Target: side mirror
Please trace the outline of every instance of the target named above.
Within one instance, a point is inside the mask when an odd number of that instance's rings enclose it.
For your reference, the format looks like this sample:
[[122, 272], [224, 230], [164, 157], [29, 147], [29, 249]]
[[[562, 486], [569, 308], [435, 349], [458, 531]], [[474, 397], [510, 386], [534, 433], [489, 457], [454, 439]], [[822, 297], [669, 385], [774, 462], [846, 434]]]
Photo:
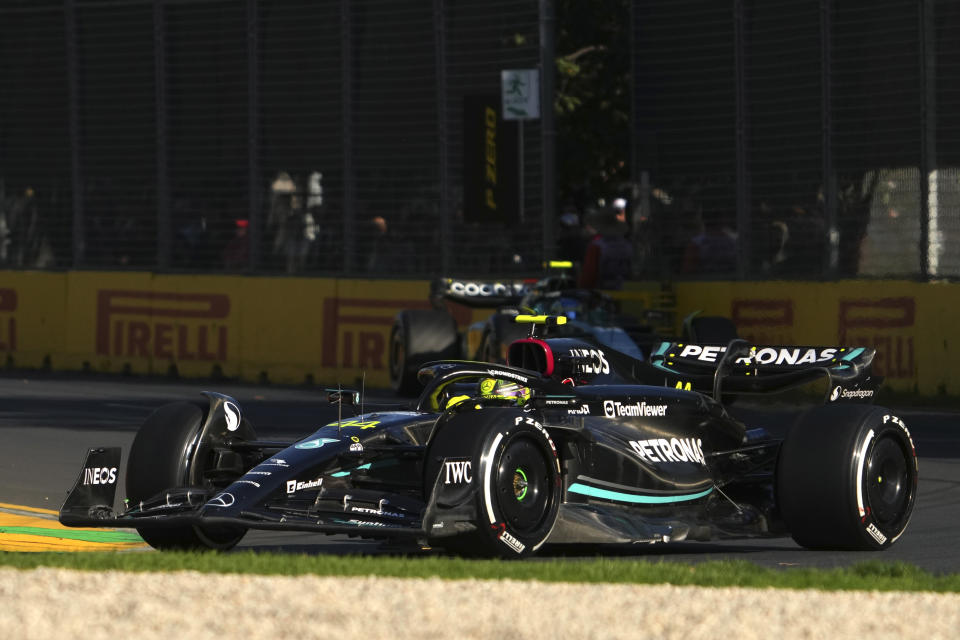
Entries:
[[360, 392], [354, 390], [336, 389], [324, 389], [327, 394], [327, 399], [330, 404], [339, 404], [343, 405], [356, 406], [360, 404]]

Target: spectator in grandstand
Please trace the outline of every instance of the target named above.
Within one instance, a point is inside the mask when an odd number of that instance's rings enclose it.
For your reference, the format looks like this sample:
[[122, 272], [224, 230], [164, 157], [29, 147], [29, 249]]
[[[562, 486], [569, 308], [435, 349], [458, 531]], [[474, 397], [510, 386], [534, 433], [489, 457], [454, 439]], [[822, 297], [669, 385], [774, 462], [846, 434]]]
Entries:
[[589, 231], [593, 234], [585, 250], [579, 278], [579, 286], [587, 288], [620, 289], [625, 281], [631, 274], [633, 258], [633, 248], [626, 236], [628, 229], [626, 223], [618, 219], [616, 210], [612, 207], [601, 210], [589, 210], [584, 221]]
[[759, 273], [766, 277], [770, 277], [775, 270], [777, 265], [785, 259], [785, 247], [789, 235], [787, 227], [781, 216], [776, 213], [767, 199], [761, 199], [751, 212], [752, 228], [752, 238], [755, 267], [759, 268]]
[[313, 211], [323, 206], [323, 188], [322, 184], [323, 174], [318, 171], [312, 171], [308, 179], [308, 188], [307, 207], [308, 211]]
[[[211, 267], [216, 255], [212, 249], [212, 239], [207, 216], [201, 204], [187, 198], [178, 198], [173, 205], [173, 214], [174, 240], [172, 248], [172, 259], [174, 264], [180, 267], [199, 269]], [[119, 224], [130, 225], [133, 219], [117, 216], [113, 224], [119, 230]], [[121, 236], [113, 238], [118, 247], [125, 247], [128, 243], [118, 241], [120, 237], [126, 237], [129, 232], [121, 231]]]
[[737, 263], [737, 242], [735, 234], [730, 230], [723, 218], [715, 213], [706, 212], [702, 214], [701, 231], [690, 239], [685, 249], [682, 267], [682, 272], [687, 274], [732, 273], [736, 271]]
[[234, 235], [225, 246], [222, 253], [223, 267], [228, 270], [242, 270], [249, 264], [249, 240], [248, 231], [249, 221], [246, 219], [239, 219], [235, 221], [235, 230]]
[[0, 265], [31, 268], [46, 268], [54, 266], [55, 262], [51, 244], [47, 237], [49, 229], [42, 218], [34, 189], [27, 186], [20, 196], [8, 198], [0, 197]]
[[799, 203], [794, 203], [783, 217], [786, 228], [782, 259], [775, 265], [774, 274], [780, 276], [819, 276], [823, 263], [826, 246], [825, 224], [816, 207], [809, 207]]
[[685, 249], [681, 269], [683, 273], [715, 274], [720, 273], [731, 274], [737, 270], [737, 238], [730, 226], [734, 211], [732, 195], [727, 188], [719, 186], [705, 188], [700, 195], [699, 220], [701, 229], [688, 242]]
[[317, 238], [318, 226], [312, 214], [304, 208], [302, 193], [289, 173], [280, 171], [271, 186], [271, 205], [267, 225], [273, 236], [273, 255], [283, 258], [286, 272], [291, 274], [302, 271], [305, 266], [313, 245]]
[[331, 209], [329, 201], [324, 196], [324, 173], [316, 170], [310, 173], [307, 182], [307, 190], [305, 223], [309, 226], [306, 231], [308, 240], [313, 228], [315, 238], [308, 248], [309, 253], [306, 257], [308, 264], [323, 271], [343, 268], [342, 221], [338, 212]]
[[589, 239], [580, 225], [580, 218], [575, 209], [571, 205], [565, 208], [559, 219], [559, 225], [557, 237], [557, 259], [568, 260], [580, 264], [582, 261], [586, 245]]
[[372, 273], [386, 273], [391, 271], [392, 265], [389, 256], [390, 243], [388, 222], [385, 217], [376, 214], [365, 224], [365, 229], [361, 229], [362, 235], [369, 244], [365, 251], [365, 270]]
[[625, 198], [619, 197], [614, 199], [612, 204], [615, 218], [624, 224], [628, 224], [627, 219], [627, 202]]

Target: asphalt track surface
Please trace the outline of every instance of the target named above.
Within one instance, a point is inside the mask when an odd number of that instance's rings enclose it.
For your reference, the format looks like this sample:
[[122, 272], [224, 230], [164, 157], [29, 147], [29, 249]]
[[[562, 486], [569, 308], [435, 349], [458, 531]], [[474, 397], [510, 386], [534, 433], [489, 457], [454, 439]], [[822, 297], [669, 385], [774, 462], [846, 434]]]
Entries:
[[[320, 389], [214, 383], [207, 381], [165, 381], [88, 376], [69, 377], [37, 374], [21, 376], [7, 374], [0, 378], [0, 549], [49, 548], [46, 544], [67, 543], [67, 550], [143, 548], [127, 531], [78, 533], [72, 538], [56, 523], [54, 515], [79, 472], [87, 448], [120, 445], [125, 453], [140, 423], [153, 409], [171, 401], [201, 399], [200, 390], [215, 390], [234, 396], [263, 439], [298, 439], [336, 418], [336, 408], [329, 405]], [[960, 410], [892, 407], [910, 427], [920, 458], [919, 496], [909, 529], [893, 547], [881, 553], [822, 552], [802, 549], [788, 538], [709, 542], [686, 542], [618, 548], [577, 546], [545, 550], [537, 557], [544, 562], [553, 557], [592, 558], [599, 554], [626, 562], [743, 560], [767, 567], [844, 567], [870, 560], [903, 561], [937, 573], [960, 573], [960, 550], [956, 547], [960, 525]], [[339, 536], [255, 531], [248, 533], [237, 549], [316, 554], [394, 554], [427, 555], [438, 552]], [[366, 403], [401, 401], [389, 392], [368, 392]]]

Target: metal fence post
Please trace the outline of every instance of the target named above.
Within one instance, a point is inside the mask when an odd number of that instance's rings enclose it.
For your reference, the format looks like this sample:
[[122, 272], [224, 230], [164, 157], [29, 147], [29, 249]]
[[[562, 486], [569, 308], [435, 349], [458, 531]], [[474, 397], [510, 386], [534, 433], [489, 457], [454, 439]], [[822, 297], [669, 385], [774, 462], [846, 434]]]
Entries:
[[825, 263], [822, 267], [827, 278], [835, 278], [839, 267], [839, 235], [837, 215], [837, 198], [832, 147], [833, 133], [831, 71], [833, 62], [832, 57], [832, 0], [821, 0], [821, 19], [820, 23], [821, 51], [821, 101], [822, 179], [826, 250], [824, 257]]
[[447, 88], [445, 10], [444, 0], [434, 0], [434, 27], [436, 78], [437, 139], [438, 147], [439, 216], [441, 264], [441, 273], [445, 274], [450, 273], [452, 236], [451, 231], [452, 226], [450, 217], [453, 213], [450, 203], [449, 166], [447, 149], [448, 141], [447, 112]]
[[920, 109], [921, 134], [920, 138], [919, 177], [921, 198], [920, 215], [920, 277], [925, 280], [936, 276], [940, 273], [939, 210], [939, 169], [937, 161], [937, 144], [936, 133], [937, 121], [936, 72], [936, 56], [934, 2], [930, 0], [922, 0], [919, 4], [919, 21]]
[[262, 250], [261, 244], [262, 232], [262, 181], [260, 165], [260, 140], [259, 101], [260, 95], [259, 72], [259, 0], [247, 0], [247, 61], [248, 83], [247, 125], [248, 141], [248, 217], [249, 267], [255, 271], [261, 264]]
[[66, 43], [67, 73], [69, 86], [68, 101], [72, 203], [72, 219], [71, 232], [72, 258], [71, 265], [75, 268], [82, 266], [85, 260], [84, 188], [80, 152], [81, 139], [79, 133], [79, 87], [76, 34], [75, 0], [64, 0], [64, 12]]
[[157, 264], [161, 270], [169, 268], [171, 255], [171, 213], [169, 201], [168, 145], [166, 73], [165, 13], [164, 0], [153, 0], [153, 34], [154, 56], [156, 159]]
[[748, 152], [747, 139], [748, 122], [746, 87], [746, 54], [743, 0], [734, 0], [733, 6], [734, 32], [735, 102], [735, 147], [736, 215], [738, 235], [740, 246], [737, 259], [737, 279], [745, 279], [749, 271], [749, 261], [752, 254], [750, 226], [751, 221], [750, 210], [750, 179], [747, 157]]
[[351, 4], [350, 0], [341, 0], [341, 85], [342, 89], [341, 102], [343, 165], [343, 189], [342, 214], [344, 249], [344, 259], [341, 268], [347, 272], [358, 264], [355, 253], [355, 223], [354, 219], [355, 207], [355, 182], [352, 140], [352, 78], [353, 68], [352, 35]]
[[556, 218], [556, 161], [555, 157], [556, 133], [554, 109], [554, 86], [556, 47], [556, 18], [553, 0], [540, 0], [540, 34], [541, 108], [543, 201], [542, 206], [543, 260], [551, 260], [555, 254], [554, 226]]

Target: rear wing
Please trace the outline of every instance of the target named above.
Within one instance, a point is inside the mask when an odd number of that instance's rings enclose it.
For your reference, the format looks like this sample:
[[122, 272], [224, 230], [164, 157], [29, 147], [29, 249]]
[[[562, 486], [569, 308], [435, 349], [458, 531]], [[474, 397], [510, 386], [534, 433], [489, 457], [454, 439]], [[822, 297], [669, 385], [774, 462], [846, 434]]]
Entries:
[[544, 263], [545, 276], [508, 279], [471, 279], [442, 277], [431, 282], [430, 299], [434, 301], [446, 300], [476, 308], [492, 308], [518, 305], [526, 295], [535, 289], [542, 291], [553, 291], [576, 287], [576, 282], [570, 273], [574, 265], [571, 261], [553, 260]]
[[495, 280], [440, 278], [431, 283], [431, 299], [443, 299], [476, 308], [492, 308], [518, 304], [536, 283], [536, 279], [523, 279], [517, 280], [505, 279]]
[[653, 349], [649, 362], [656, 371], [665, 374], [667, 385], [677, 388], [711, 393], [718, 400], [722, 393], [767, 393], [786, 390], [826, 378], [829, 384], [826, 401], [871, 402], [882, 379], [872, 375], [871, 365], [875, 355], [875, 349], [858, 347], [779, 345], [752, 345], [743, 339], [734, 339], [728, 345], [698, 344], [678, 342], [663, 342]]

